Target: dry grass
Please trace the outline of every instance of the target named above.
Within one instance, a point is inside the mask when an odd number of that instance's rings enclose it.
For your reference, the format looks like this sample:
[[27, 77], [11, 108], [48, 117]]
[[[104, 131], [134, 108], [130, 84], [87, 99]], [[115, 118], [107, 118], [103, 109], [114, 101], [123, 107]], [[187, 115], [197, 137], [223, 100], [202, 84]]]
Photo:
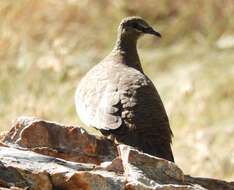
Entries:
[[234, 0], [228, 0], [223, 1], [217, 0], [177, 0], [173, 1], [165, 0], [157, 1], [151, 0], [127, 1], [121, 0], [117, 1], [103, 0], [98, 1], [82, 0], [68, 0], [64, 1], [46, 0], [37, 1], [29, 0], [1, 0], [0, 5], [0, 111], [1, 130], [9, 129], [11, 120], [21, 115], [31, 115], [68, 124], [79, 125], [79, 121], [75, 113], [73, 95], [80, 78], [90, 67], [98, 62], [111, 48], [116, 35], [116, 26], [122, 17], [130, 15], [139, 15], [145, 18], [163, 34], [163, 38], [160, 42], [150, 37], [146, 37], [140, 41], [139, 47], [145, 71], [154, 81], [163, 99], [167, 109], [175, 136], [174, 141], [174, 151], [177, 163], [188, 173], [199, 175], [229, 179], [233, 179], [234, 175], [234, 148], [233, 144], [234, 124], [234, 86], [234, 57], [233, 53], [234, 45]]

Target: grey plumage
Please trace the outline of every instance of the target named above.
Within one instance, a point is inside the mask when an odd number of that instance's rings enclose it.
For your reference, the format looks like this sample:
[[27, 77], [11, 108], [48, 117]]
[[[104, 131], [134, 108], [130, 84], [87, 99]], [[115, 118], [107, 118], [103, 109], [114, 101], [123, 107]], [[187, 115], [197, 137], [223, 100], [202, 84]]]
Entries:
[[87, 126], [96, 128], [102, 132], [105, 136], [111, 136], [119, 142], [133, 146], [147, 153], [172, 161], [175, 161], [170, 147], [172, 135], [167, 115], [160, 97], [156, 89], [150, 79], [143, 72], [138, 55], [136, 45], [138, 38], [145, 33], [152, 34], [160, 37], [161, 35], [155, 31], [140, 17], [128, 17], [123, 20], [119, 27], [117, 40], [114, 48], [110, 54], [102, 61], [91, 69], [84, 77], [81, 81], [77, 89], [75, 97], [76, 107], [77, 112], [81, 119]]

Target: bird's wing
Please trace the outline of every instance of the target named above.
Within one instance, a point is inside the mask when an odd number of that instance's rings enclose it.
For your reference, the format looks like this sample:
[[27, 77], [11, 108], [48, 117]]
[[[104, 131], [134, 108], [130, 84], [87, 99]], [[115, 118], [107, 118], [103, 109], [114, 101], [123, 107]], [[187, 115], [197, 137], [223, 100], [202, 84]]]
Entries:
[[75, 97], [76, 105], [76, 109], [78, 114], [83, 122], [88, 126], [94, 127], [98, 129], [102, 129], [107, 130], [116, 129], [121, 126], [122, 122], [121, 116], [119, 112], [119, 108], [120, 98], [119, 93], [117, 88], [117, 84], [114, 80], [118, 78], [115, 72], [115, 77], [110, 76], [110, 72], [105, 72], [105, 69], [99, 68], [103, 65], [99, 65], [91, 70], [81, 81], [77, 89]]
[[103, 69], [98, 68], [94, 68], [82, 80], [77, 90], [76, 97], [76, 109], [82, 121], [88, 126], [94, 127], [98, 129], [107, 130], [111, 130], [118, 129], [123, 124], [130, 128], [138, 130], [147, 131], [144, 129], [148, 127], [148, 131], [154, 130], [156, 126], [162, 127], [162, 130], [168, 130], [168, 134], [171, 134], [167, 115], [162, 102], [158, 93], [152, 82], [142, 73], [134, 69], [126, 68], [127, 69], [122, 68], [116, 72], [103, 72]]
[[122, 117], [123, 121], [128, 123], [128, 125], [138, 130], [146, 131], [146, 127], [149, 131], [154, 130], [159, 130], [160, 126], [164, 130], [168, 130], [168, 134], [172, 134], [170, 129], [169, 124], [168, 118], [164, 107], [160, 97], [155, 87], [151, 81], [148, 77], [141, 73], [134, 73], [133, 75], [127, 76], [120, 84], [123, 93], [121, 95], [121, 104], [123, 108], [122, 111]]

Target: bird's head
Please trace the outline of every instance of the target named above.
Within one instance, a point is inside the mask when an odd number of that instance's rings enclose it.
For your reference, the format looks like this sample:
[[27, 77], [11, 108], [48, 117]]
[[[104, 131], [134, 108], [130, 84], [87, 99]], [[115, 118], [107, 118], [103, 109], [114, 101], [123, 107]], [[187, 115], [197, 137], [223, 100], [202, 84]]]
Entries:
[[133, 17], [128, 17], [123, 19], [120, 24], [119, 27], [118, 31], [121, 36], [126, 36], [133, 37], [137, 38], [143, 35], [144, 34], [149, 34], [154, 35], [158, 37], [161, 37], [161, 34], [153, 29], [149, 24], [140, 17], [135, 16]]

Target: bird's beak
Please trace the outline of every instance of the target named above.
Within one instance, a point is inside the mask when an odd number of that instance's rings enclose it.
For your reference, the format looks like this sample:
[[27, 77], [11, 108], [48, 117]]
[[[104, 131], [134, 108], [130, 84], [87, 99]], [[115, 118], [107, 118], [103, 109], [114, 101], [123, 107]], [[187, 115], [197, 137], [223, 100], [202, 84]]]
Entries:
[[160, 33], [154, 30], [154, 29], [150, 27], [146, 29], [148, 30], [145, 31], [145, 33], [157, 36], [161, 38], [162, 37]]

